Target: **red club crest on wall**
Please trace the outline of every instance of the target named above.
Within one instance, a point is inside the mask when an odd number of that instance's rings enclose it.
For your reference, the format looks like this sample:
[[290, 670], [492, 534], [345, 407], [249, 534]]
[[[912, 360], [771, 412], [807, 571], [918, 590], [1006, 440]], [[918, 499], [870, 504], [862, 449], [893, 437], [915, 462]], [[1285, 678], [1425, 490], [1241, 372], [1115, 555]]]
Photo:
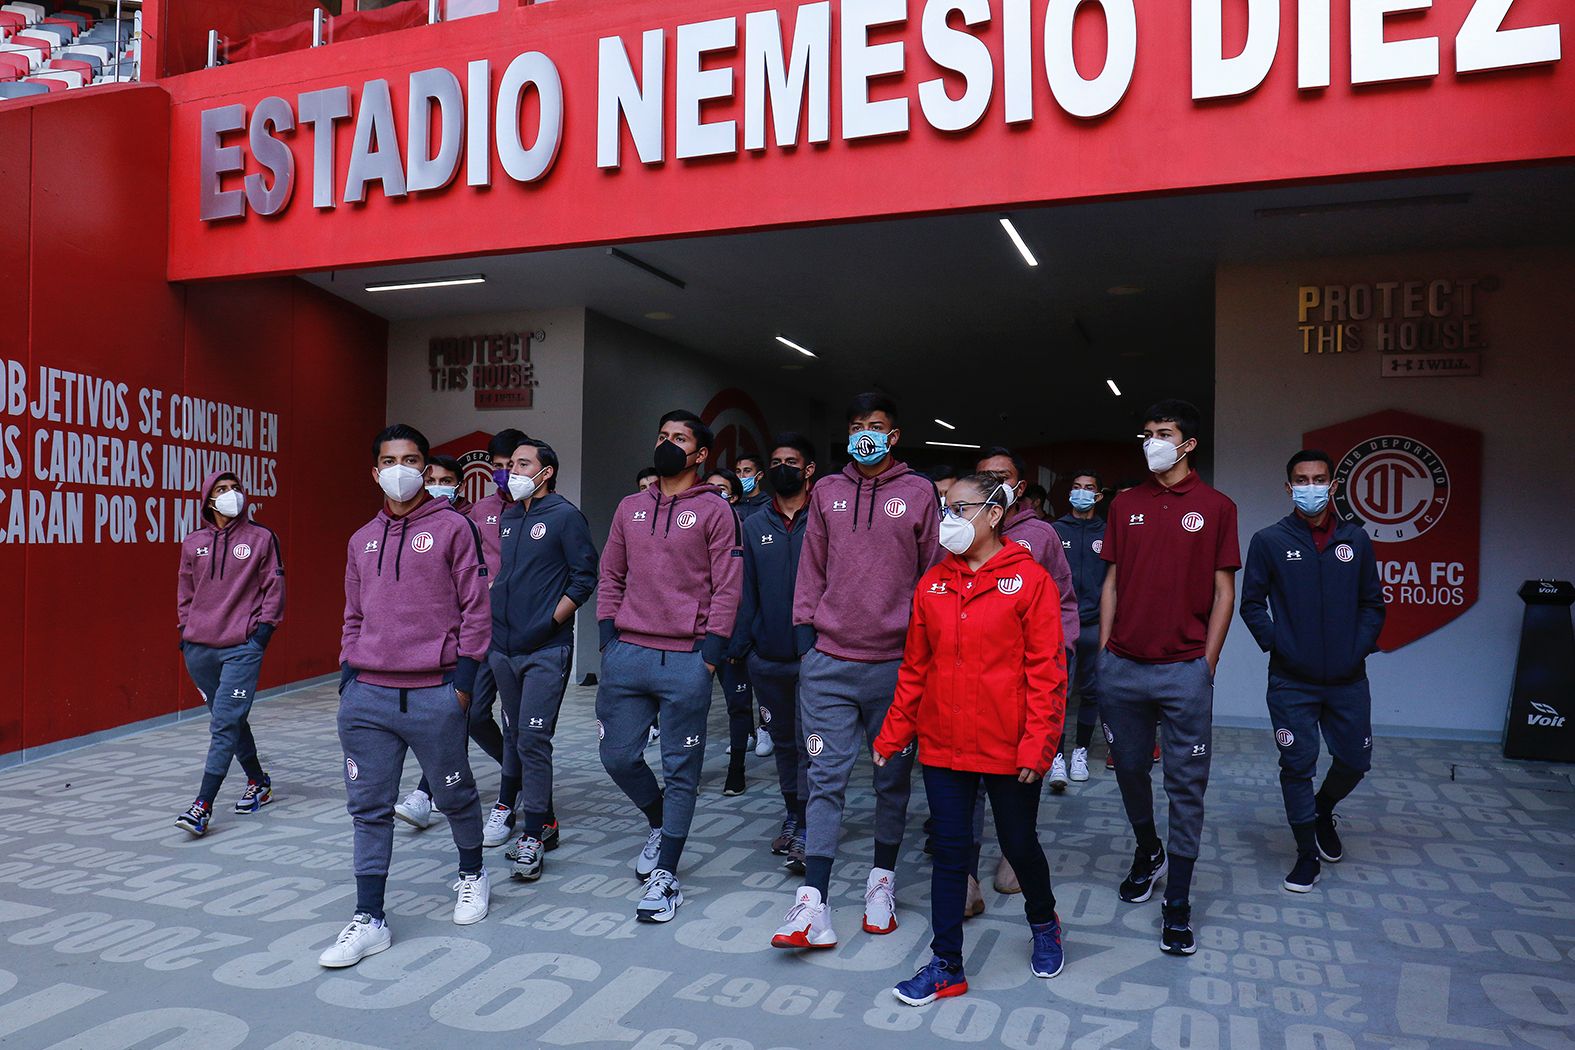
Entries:
[[1322, 449], [1335, 458], [1335, 509], [1343, 519], [1360, 523], [1372, 540], [1389, 612], [1378, 645], [1383, 652], [1396, 650], [1452, 622], [1475, 603], [1479, 592], [1482, 449], [1481, 431], [1398, 411], [1385, 411], [1304, 434], [1304, 447]]

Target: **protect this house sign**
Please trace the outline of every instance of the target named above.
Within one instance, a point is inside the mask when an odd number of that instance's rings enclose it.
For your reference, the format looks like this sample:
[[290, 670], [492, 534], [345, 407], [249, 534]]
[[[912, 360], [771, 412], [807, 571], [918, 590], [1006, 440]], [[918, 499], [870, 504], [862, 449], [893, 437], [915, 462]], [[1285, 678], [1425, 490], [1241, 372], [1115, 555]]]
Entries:
[[1375, 351], [1381, 376], [1388, 379], [1474, 375], [1481, 374], [1481, 353], [1491, 345], [1482, 314], [1485, 296], [1498, 288], [1497, 279], [1488, 277], [1407, 279], [1341, 284], [1310, 284], [1297, 287], [1297, 330], [1301, 352], [1307, 356], [1338, 355]]
[[544, 340], [545, 332], [535, 331], [452, 337], [433, 337], [429, 343], [429, 372], [432, 390], [436, 392], [471, 390], [474, 396], [474, 407], [478, 409], [530, 409], [533, 405], [533, 392], [538, 383], [531, 358], [532, 344]]

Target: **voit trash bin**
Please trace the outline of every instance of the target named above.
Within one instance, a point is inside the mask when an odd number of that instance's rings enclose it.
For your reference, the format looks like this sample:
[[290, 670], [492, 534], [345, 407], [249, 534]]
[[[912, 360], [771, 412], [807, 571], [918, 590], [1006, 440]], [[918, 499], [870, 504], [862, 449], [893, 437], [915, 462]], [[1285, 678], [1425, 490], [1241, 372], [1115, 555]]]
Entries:
[[1542, 580], [1525, 582], [1518, 592], [1526, 605], [1504, 735], [1503, 752], [1506, 758], [1542, 760], [1575, 763], [1575, 626], [1571, 623], [1570, 606], [1575, 603], [1575, 586], [1568, 581]]

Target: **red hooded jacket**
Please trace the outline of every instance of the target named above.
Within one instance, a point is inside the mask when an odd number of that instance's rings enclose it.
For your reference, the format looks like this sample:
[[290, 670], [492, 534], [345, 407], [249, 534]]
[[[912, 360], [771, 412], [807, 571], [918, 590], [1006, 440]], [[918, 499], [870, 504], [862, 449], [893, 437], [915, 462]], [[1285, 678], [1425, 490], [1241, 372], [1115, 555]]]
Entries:
[[961, 558], [951, 554], [924, 575], [917, 586], [895, 695], [873, 749], [888, 758], [918, 739], [920, 763], [958, 770], [1014, 776], [1023, 767], [1044, 775], [1059, 747], [1065, 712], [1067, 675], [1057, 586], [1028, 550], [1009, 541], [975, 573]]

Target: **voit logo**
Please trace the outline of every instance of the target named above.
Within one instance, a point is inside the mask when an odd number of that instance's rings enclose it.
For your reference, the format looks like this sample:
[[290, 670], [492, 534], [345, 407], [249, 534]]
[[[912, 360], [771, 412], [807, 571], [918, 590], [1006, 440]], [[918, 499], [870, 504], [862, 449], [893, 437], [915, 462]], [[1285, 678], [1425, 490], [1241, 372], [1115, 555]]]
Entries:
[[1556, 708], [1544, 703], [1533, 701], [1529, 704], [1535, 710], [1527, 715], [1527, 725], [1545, 728], [1563, 728], [1566, 722], [1566, 718], [1560, 714]]

